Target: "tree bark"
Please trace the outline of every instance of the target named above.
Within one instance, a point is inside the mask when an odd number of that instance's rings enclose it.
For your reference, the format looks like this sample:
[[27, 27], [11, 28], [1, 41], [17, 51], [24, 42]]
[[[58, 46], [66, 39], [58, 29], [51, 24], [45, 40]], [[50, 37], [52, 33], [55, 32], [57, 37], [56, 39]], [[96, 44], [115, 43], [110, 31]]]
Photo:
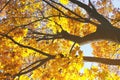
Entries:
[[83, 57], [83, 59], [84, 61], [93, 62], [101, 63], [109, 65], [120, 65], [120, 59], [110, 59], [104, 58], [94, 57], [90, 57], [87, 56]]

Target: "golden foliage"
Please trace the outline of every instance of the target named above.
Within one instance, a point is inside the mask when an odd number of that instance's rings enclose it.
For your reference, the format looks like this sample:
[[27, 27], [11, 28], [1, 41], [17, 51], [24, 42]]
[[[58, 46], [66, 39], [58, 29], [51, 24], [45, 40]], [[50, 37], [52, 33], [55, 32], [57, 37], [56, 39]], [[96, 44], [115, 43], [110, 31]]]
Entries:
[[63, 4], [68, 4], [69, 2], [69, 0], [58, 0]]
[[[60, 33], [62, 29], [73, 35], [83, 37], [92, 33], [96, 32], [97, 28], [93, 25], [89, 23], [84, 23], [79, 21], [79, 17], [75, 15], [75, 14], [79, 15], [84, 18], [86, 18], [85, 12], [81, 9], [78, 7], [72, 7], [67, 4], [72, 4], [67, 0], [61, 0], [57, 1], [59, 2], [65, 6], [70, 7], [73, 12], [71, 12], [60, 6], [50, 3], [53, 5], [58, 9], [58, 10], [57, 10], [54, 8], [48, 5], [43, 1], [45, 0], [11, 0], [11, 1], [0, 13], [0, 80], [6, 80], [15, 78], [15, 80], [69, 80], [92, 80], [96, 79], [101, 80], [105, 79], [106, 80], [112, 80], [112, 76], [115, 80], [119, 80], [120, 78], [118, 75], [109, 71], [110, 68], [108, 66], [104, 65], [93, 66], [89, 69], [84, 69], [84, 70], [83, 74], [79, 71], [84, 67], [83, 58], [84, 53], [80, 50], [80, 45], [76, 43], [73, 47], [74, 42], [63, 39], [50, 39], [53, 33], [56, 38], [56, 35]], [[120, 53], [119, 47], [120, 49], [120, 45], [116, 43], [105, 41], [102, 41], [98, 42], [92, 43], [93, 53], [93, 55], [99, 57], [112, 58], [116, 58], [116, 54], [117, 56], [119, 52]], [[52, 59], [48, 61], [42, 65], [34, 69], [33, 69], [28, 73], [16, 76], [14, 75], [19, 74], [20, 74], [21, 70], [26, 71], [27, 71], [29, 65], [31, 70], [36, 65], [37, 65], [41, 62], [42, 64], [42, 59], [46, 59], [46, 56], [42, 55], [42, 51], [48, 54], [56, 56]], [[113, 5], [109, 5], [108, 7], [107, 5], [107, 11], [106, 15], [110, 15], [108, 13], [113, 11]], [[0, 11], [4, 5], [8, 0], [1, 0], [0, 3]], [[119, 12], [114, 12], [112, 13], [117, 14], [112, 17], [118, 18], [120, 17]], [[98, 10], [100, 13], [104, 13], [105, 10], [106, 9], [102, 8]], [[108, 3], [105, 1], [101, 3], [104, 5]], [[59, 13], [61, 12], [57, 11], [60, 10], [64, 12], [63, 13]], [[39, 37], [42, 40], [38, 41]], [[35, 62], [36, 62], [34, 65], [30, 65]], [[113, 20], [112, 22], [118, 22]], [[40, 60], [38, 64], [38, 62], [35, 61]], [[49, 1], [51, 0], [47, 0], [45, 1]], [[69, 15], [69, 17], [67, 16], [65, 15]], [[40, 50], [41, 52], [37, 51]], [[98, 4], [99, 0], [97, 3]]]

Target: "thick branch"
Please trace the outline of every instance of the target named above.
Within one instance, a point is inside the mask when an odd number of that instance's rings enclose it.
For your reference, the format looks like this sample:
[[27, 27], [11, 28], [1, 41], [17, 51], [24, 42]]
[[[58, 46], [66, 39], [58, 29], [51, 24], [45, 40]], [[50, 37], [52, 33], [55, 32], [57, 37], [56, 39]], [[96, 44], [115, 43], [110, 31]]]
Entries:
[[84, 37], [83, 37], [72, 35], [65, 31], [62, 31], [61, 33], [64, 39], [66, 39], [77, 43], [81, 44], [93, 41], [100, 40], [106, 40], [113, 41], [119, 43], [120, 42], [120, 38], [119, 33], [120, 35], [120, 29], [116, 28], [112, 27], [114, 28], [100, 27], [99, 27], [96, 32], [90, 34]]
[[[91, 18], [93, 18], [94, 17], [95, 19], [95, 15], [99, 15], [98, 14], [96, 10], [92, 4], [91, 7], [77, 0], [70, 0], [71, 2], [86, 10], [86, 11]], [[90, 2], [89, 0], [90, 4], [92, 3]], [[98, 19], [98, 21], [99, 21], [99, 20]]]
[[120, 29], [119, 28], [115, 28], [105, 17], [97, 12], [95, 8], [89, 0], [91, 7], [77, 0], [70, 0], [71, 2], [86, 10], [86, 11], [89, 15], [90, 16], [95, 19], [99, 21], [101, 24], [99, 25], [100, 24], [94, 25], [97, 27], [97, 31], [96, 32], [86, 36], [83, 38], [81, 38], [77, 36], [71, 35], [63, 34], [64, 38], [78, 43], [82, 43], [85, 42], [83, 43], [95, 40], [103, 39], [104, 40], [109, 40], [120, 43], [120, 38], [119, 33], [120, 35]]
[[83, 59], [84, 61], [93, 62], [101, 63], [111, 65], [120, 65], [120, 59], [109, 59], [105, 58], [93, 57], [84, 56]]
[[92, 8], [85, 4], [77, 0], [69, 0], [73, 3], [76, 4], [80, 7], [86, 10], [86, 11], [89, 15], [91, 17], [97, 20], [103, 25], [106, 27], [111, 27], [112, 26], [110, 22], [105, 18], [104, 17], [104, 16], [98, 13], [92, 4], [91, 2], [91, 4]]

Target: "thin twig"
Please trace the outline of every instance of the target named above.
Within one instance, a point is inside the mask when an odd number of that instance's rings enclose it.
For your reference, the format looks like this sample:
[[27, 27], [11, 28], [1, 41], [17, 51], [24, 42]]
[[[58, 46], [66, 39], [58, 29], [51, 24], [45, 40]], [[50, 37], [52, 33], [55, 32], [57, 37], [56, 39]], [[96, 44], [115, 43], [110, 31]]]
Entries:
[[71, 48], [69, 53], [71, 53], [76, 43], [77, 42], [74, 42]]
[[0, 14], [10, 2], [12, 0], [7, 1], [7, 2], [2, 8], [1, 10], [0, 8]]
[[5, 37], [9, 39], [14, 43], [21, 47], [30, 49], [37, 52], [41, 54], [49, 57], [53, 57], [53, 55], [51, 55], [48, 53], [43, 52], [37, 49], [30, 46], [24, 45], [16, 41], [12, 38], [9, 36], [5, 34], [0, 34], [0, 35]]

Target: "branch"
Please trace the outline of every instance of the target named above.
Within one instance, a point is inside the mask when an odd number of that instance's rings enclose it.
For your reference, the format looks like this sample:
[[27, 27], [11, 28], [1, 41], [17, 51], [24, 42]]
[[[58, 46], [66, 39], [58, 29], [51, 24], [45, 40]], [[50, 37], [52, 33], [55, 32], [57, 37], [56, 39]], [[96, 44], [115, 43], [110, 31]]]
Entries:
[[[60, 12], [61, 13], [68, 18], [76, 20], [81, 22], [85, 22], [86, 21], [80, 18], [81, 17], [77, 18], [69, 16], [66, 14], [61, 10], [56, 7], [49, 2], [45, 0], [42, 0], [45, 2], [53, 8]], [[87, 21], [88, 21], [88, 20], [87, 19]]]
[[[14, 75], [13, 76], [14, 79], [17, 75], [18, 77], [22, 75], [30, 72], [36, 69], [48, 61], [52, 59], [53, 58], [46, 58], [39, 61], [41, 61], [41, 62], [35, 66], [27, 70], [26, 71], [27, 67], [26, 68], [22, 70], [18, 73]], [[30, 67], [29, 65], [28, 67]], [[34, 63], [33, 62], [33, 64], [34, 64]]]
[[87, 5], [77, 0], [70, 0], [71, 2], [86, 10], [86, 11], [89, 15], [91, 17], [99, 21], [103, 26], [108, 27], [112, 27], [112, 24], [102, 15], [97, 12], [95, 8], [90, 1], [89, 1], [92, 7], [91, 9], [88, 5]]
[[70, 12], [78, 17], [82, 19], [84, 19], [84, 18], [74, 12], [68, 8], [64, 6], [60, 3], [58, 3], [53, 0], [50, 1], [62, 7]]
[[93, 57], [84, 56], [83, 59], [85, 61], [92, 62], [96, 62], [105, 64], [110, 65], [120, 65], [120, 59], [109, 59], [105, 58]]
[[34, 23], [42, 20], [51, 18], [52, 17], [58, 17], [60, 15], [51, 15], [53, 16], [42, 17], [39, 19], [33, 21], [26, 24], [21, 25], [17, 26], [16, 26], [7, 32], [7, 34], [8, 34], [13, 31], [20, 27], [25, 28], [23, 27], [28, 26]]
[[35, 31], [31, 29], [27, 29], [30, 30], [31, 33], [34, 34], [47, 36], [51, 36], [52, 37], [56, 35], [57, 34], [51, 34], [43, 33], [36, 31]]
[[[120, 65], [120, 59], [108, 59], [104, 58], [94, 57], [83, 56], [83, 60], [85, 61], [92, 62], [96, 62], [105, 64], [110, 65]], [[23, 69], [17, 74], [14, 75], [14, 77], [22, 75], [30, 72], [36, 69], [42, 65], [46, 62], [52, 59], [54, 59], [54, 57], [52, 58], [48, 58], [40, 60], [34, 62], [30, 65]], [[40, 63], [33, 67], [27, 70], [26, 69], [32, 66], [37, 63], [39, 62], [40, 62]], [[63, 57], [62, 56], [62, 58], [63, 58]]]
[[[27, 67], [21, 70], [21, 71], [18, 73], [17, 74], [13, 75], [13, 78], [15, 78], [17, 75], [18, 77], [24, 74], [31, 72], [41, 66], [42, 65], [48, 61], [55, 58], [45, 58], [45, 59], [39, 60], [34, 62], [30, 65]], [[84, 61], [88, 61], [88, 62], [98, 62], [99, 63], [107, 64], [107, 65], [120, 65], [120, 59], [106, 59], [106, 58], [99, 58], [99, 57], [89, 57], [89, 56], [83, 56], [83, 59]], [[26, 69], [39, 62], [40, 62], [40, 63], [33, 67], [27, 70]], [[63, 57], [62, 57], [63, 58]], [[40, 61], [41, 61], [41, 62]]]
[[7, 1], [7, 2], [2, 8], [1, 10], [0, 8], [0, 14], [10, 2], [12, 0]]
[[47, 53], [41, 51], [37, 49], [30, 46], [24, 45], [20, 43], [19, 43], [9, 36], [4, 34], [0, 34], [0, 35], [9, 39], [14, 43], [21, 47], [30, 49], [39, 53], [46, 56], [50, 57], [54, 57], [54, 56]]
[[19, 71], [19, 73], [21, 73], [32, 67], [32, 66], [37, 64], [41, 62], [42, 61], [44, 60], [42, 59], [38, 60], [37, 60], [26, 67]]
[[74, 42], [69, 52], [70, 53], [71, 53], [76, 43]]
[[106, 18], [97, 12], [95, 8], [90, 1], [89, 1], [92, 7], [92, 8], [85, 4], [84, 4], [81, 2], [77, 0], [70, 0], [71, 2], [86, 10], [86, 11], [90, 16], [94, 16], [92, 17], [94, 18], [100, 22], [102, 24], [96, 24], [95, 26], [97, 27], [97, 31], [82, 38], [81, 37], [72, 35], [66, 32], [64, 34], [64, 30], [63, 33], [63, 38], [73, 41], [77, 43], [85, 43], [91, 41], [103, 39], [101, 40], [108, 40], [113, 41], [119, 43], [120, 43], [120, 38], [119, 33], [120, 35], [120, 29], [119, 28], [115, 28]]
[[48, 37], [39, 38], [35, 41], [47, 40], [52, 40], [57, 39], [61, 39], [61, 36], [53, 36], [55, 37], [52, 37], [48, 38], [50, 37], [46, 38]]
[[[79, 22], [83, 22], [83, 23], [90, 23], [90, 24], [93, 24], [93, 25], [98, 26], [100, 24], [96, 23], [88, 19], [88, 18], [83, 18], [83, 17], [80, 17], [80, 15], [78, 15], [73, 12], [71, 10], [66, 8], [67, 8], [58, 3], [56, 3], [57, 4], [65, 8], [66, 10], [70, 11], [73, 14], [79, 17], [78, 18], [76, 18], [66, 14], [63, 11], [56, 7], [57, 7], [51, 4], [49, 1], [46, 0], [43, 0], [43, 1], [62, 14], [62, 15], [64, 15], [66, 18], [72, 19], [72, 20], [79, 21]], [[53, 0], [52, 0], [53, 1]], [[73, 0], [74, 1], [74, 0]], [[55, 2], [54, 2], [55, 3]]]
[[100, 24], [99, 26], [101, 27], [98, 27], [97, 31], [93, 33], [89, 34], [86, 36], [82, 37], [73, 35], [68, 33], [69, 32], [63, 31], [61, 32], [62, 36], [62, 38], [75, 42], [81, 44], [87, 43], [92, 41], [101, 40], [106, 40], [113, 41], [119, 43], [120, 43], [120, 38], [119, 33], [120, 35], [120, 29], [113, 27], [114, 28], [102, 27]]
[[[33, 37], [36, 38], [36, 41], [44, 40], [48, 40], [61, 39], [62, 37], [61, 33], [58, 32], [57, 34], [51, 34], [43, 33], [36, 31], [35, 31], [31, 29], [29, 29], [32, 34], [36, 34], [37, 35]], [[31, 36], [27, 36], [29, 37], [25, 37], [28, 38], [33, 38]]]

